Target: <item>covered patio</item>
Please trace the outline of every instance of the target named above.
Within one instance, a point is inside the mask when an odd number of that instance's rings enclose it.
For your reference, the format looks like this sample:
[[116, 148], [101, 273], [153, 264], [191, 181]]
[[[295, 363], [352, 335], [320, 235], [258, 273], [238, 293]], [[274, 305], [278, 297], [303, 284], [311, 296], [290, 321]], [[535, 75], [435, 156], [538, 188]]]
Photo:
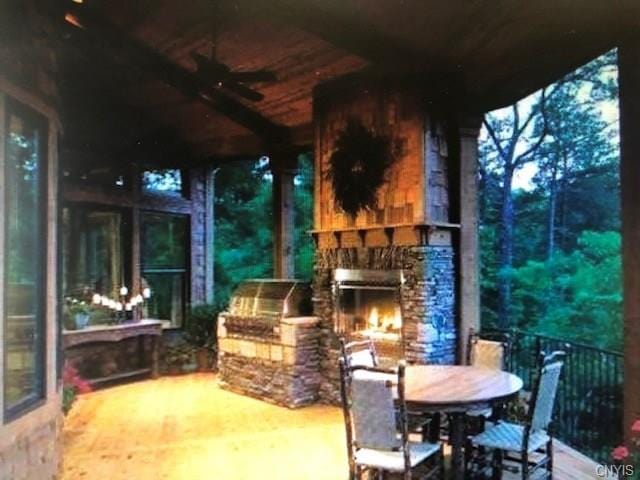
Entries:
[[[261, 478], [325, 480], [347, 478], [347, 464], [342, 413], [338, 407], [318, 405], [298, 410], [290, 410], [219, 389], [213, 374], [196, 374], [181, 377], [170, 377], [121, 386], [83, 396], [68, 418], [63, 433], [65, 460], [62, 479], [72, 480], [94, 476], [116, 480], [134, 478], [142, 480], [153, 479], [205, 478], [214, 475], [218, 478], [245, 480]], [[557, 463], [554, 478], [558, 480], [590, 480], [596, 477], [596, 463], [557, 441], [555, 445]], [[518, 477], [505, 474], [505, 480]]]
[[[338, 368], [341, 339], [372, 338], [384, 359], [416, 365], [465, 364], [470, 331], [482, 331], [479, 268], [478, 137], [483, 115], [527, 96], [613, 48], [618, 50], [620, 84], [622, 217], [624, 292], [624, 354], [571, 345], [598, 374], [609, 404], [597, 406], [620, 437], [640, 415], [640, 258], [636, 246], [640, 233], [640, 139], [640, 6], [635, 2], [517, 2], [513, 4], [345, 1], [297, 0], [200, 0], [184, 3], [164, 1], [29, 0], [12, 4], [0, 18], [0, 189], [7, 191], [0, 218], [7, 226], [0, 234], [0, 386], [0, 479], [83, 478], [271, 478], [345, 479], [348, 470]], [[243, 279], [227, 306], [210, 319], [215, 324], [217, 373], [169, 376], [171, 360], [184, 354], [172, 342], [181, 337], [195, 308], [215, 302], [216, 176], [220, 169], [248, 159], [263, 162], [272, 190], [272, 278]], [[313, 271], [303, 280], [295, 267], [295, 193], [299, 156], [313, 156], [313, 228]], [[514, 372], [531, 392], [536, 351], [567, 346], [564, 340], [516, 332]], [[595, 461], [557, 441], [554, 479], [594, 478]], [[61, 411], [65, 360], [98, 391], [82, 396], [65, 420]], [[562, 407], [561, 437], [591, 454], [604, 445], [592, 428], [582, 444], [570, 409]], [[564, 392], [582, 401], [591, 385], [571, 385]], [[568, 360], [568, 378], [589, 377]]]

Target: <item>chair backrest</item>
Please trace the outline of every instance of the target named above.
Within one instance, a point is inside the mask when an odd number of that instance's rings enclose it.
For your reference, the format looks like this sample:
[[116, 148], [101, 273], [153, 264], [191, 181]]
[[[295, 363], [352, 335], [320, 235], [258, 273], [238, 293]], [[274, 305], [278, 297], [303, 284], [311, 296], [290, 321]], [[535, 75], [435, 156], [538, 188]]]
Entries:
[[354, 433], [354, 445], [358, 448], [368, 448], [391, 451], [399, 449], [402, 444], [397, 435], [397, 427], [395, 413], [393, 391], [395, 387], [391, 381], [387, 380], [382, 376], [358, 375], [359, 371], [353, 371], [351, 383], [351, 398], [352, 402], [351, 411]]
[[346, 368], [349, 369], [357, 366], [366, 367], [376, 367], [378, 364], [378, 359], [376, 353], [374, 344], [371, 339], [356, 341], [347, 343], [344, 338], [341, 338], [341, 353], [345, 363]]
[[565, 352], [557, 351], [545, 356], [540, 365], [540, 371], [533, 391], [529, 415], [529, 424], [532, 430], [546, 430], [551, 422], [560, 377], [564, 363]]
[[490, 338], [481, 338], [479, 334], [471, 330], [469, 336], [468, 354], [467, 363], [470, 365], [498, 370], [507, 370], [507, 361], [509, 353], [509, 339], [503, 335]]

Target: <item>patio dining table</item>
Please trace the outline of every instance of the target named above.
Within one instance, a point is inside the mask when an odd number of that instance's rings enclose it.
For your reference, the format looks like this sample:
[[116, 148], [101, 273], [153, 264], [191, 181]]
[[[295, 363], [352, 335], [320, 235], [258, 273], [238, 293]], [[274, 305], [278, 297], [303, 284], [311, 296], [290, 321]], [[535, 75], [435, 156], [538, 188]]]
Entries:
[[429, 413], [438, 412], [447, 413], [449, 420], [449, 442], [452, 448], [452, 478], [463, 480], [465, 470], [463, 446], [465, 441], [464, 418], [466, 412], [482, 408], [492, 408], [513, 399], [523, 387], [523, 381], [517, 376], [511, 373], [473, 366], [415, 365], [407, 367], [406, 376], [405, 398], [409, 410]]

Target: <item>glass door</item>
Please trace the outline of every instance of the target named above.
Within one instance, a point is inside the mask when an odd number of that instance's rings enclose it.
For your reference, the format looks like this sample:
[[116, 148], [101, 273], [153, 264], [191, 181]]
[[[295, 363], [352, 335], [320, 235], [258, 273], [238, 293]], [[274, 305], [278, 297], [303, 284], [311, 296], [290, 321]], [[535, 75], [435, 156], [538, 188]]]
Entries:
[[182, 327], [187, 303], [189, 271], [188, 265], [190, 237], [189, 236], [189, 216], [152, 212], [143, 212], [142, 217], [142, 238], [141, 247], [142, 269], [142, 287], [150, 287], [152, 294], [148, 306], [147, 316], [151, 318], [170, 321], [172, 327]]

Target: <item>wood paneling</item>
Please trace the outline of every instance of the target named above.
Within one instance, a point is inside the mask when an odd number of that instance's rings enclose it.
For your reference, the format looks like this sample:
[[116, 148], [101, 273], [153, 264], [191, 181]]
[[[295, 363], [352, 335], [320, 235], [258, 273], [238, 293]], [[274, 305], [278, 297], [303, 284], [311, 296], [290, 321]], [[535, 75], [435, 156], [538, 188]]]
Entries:
[[[270, 135], [271, 124], [290, 128], [311, 124], [313, 87], [321, 83], [367, 68], [394, 78], [410, 79], [439, 102], [480, 112], [510, 103], [543, 86], [613, 46], [639, 15], [640, 5], [629, 2], [610, 6], [596, 0], [560, 5], [549, 0], [534, 3], [519, 1], [514, 5], [473, 5], [411, 0], [399, 6], [362, 0], [331, 2], [316, 0], [276, 0], [267, 3], [248, 0], [193, 1], [186, 4], [165, 0], [146, 2], [87, 2], [76, 10], [95, 9], [99, 17], [114, 24], [124, 36], [153, 53], [169, 71], [196, 74], [193, 52], [210, 57], [215, 43], [215, 57], [235, 71], [265, 70], [274, 71], [278, 80], [248, 85], [264, 96], [263, 101], [251, 102], [215, 85], [199, 85], [195, 91], [210, 90], [212, 103], [205, 98], [184, 102], [197, 97], [189, 84], [137, 60], [116, 68], [92, 57], [84, 61], [85, 69], [63, 72], [61, 78], [72, 78], [79, 74], [100, 93], [108, 89], [140, 107], [164, 125], [178, 130], [200, 157], [246, 153], [260, 154], [265, 146], [262, 142], [228, 142], [227, 137], [253, 136], [259, 139]], [[143, 69], [152, 70], [151, 76], [173, 86], [163, 92], [148, 82], [149, 76], [134, 73]], [[117, 41], [111, 48], [117, 58], [125, 55]], [[308, 136], [294, 140], [299, 145], [310, 145], [313, 137]], [[202, 115], [202, 103], [209, 103], [209, 115]], [[173, 110], [183, 110], [175, 117]]]

